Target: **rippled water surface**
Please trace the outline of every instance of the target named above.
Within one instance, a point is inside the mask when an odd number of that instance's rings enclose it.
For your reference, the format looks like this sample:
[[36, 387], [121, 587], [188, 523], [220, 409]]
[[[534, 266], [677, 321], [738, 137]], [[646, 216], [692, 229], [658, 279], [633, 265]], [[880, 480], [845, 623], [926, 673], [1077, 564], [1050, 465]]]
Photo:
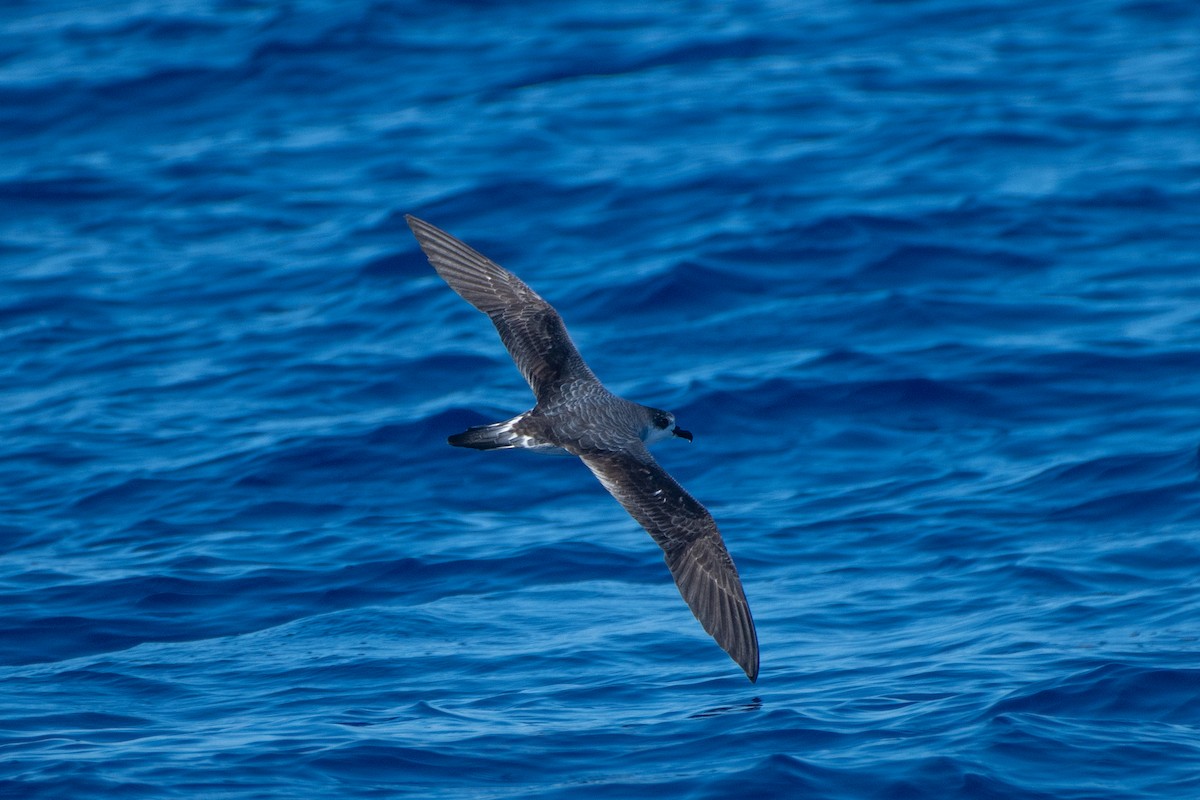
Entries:
[[[0, 796], [19, 798], [801, 798], [1200, 798], [1200, 214], [1200, 9], [1186, 0], [647, 3], [224, 1], [70, 3], [38, 0], [0, 8]], [[532, 398], [489, 323], [436, 278], [402, 220], [408, 212], [448, 229], [519, 274], [560, 309], [589, 364], [615, 392], [675, 411], [696, 442], [660, 445], [657, 458], [714, 513], [741, 571], [762, 640], [762, 675], [753, 686], [701, 630], [676, 592], [656, 547], [578, 461], [448, 448], [446, 435], [527, 409]]]

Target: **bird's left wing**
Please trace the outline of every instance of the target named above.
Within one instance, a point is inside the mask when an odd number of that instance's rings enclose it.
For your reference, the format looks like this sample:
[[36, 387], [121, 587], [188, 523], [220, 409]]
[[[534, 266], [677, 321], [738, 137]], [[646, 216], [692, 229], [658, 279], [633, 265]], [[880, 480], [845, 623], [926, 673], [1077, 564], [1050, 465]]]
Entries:
[[462, 297], [490, 318], [515, 363], [532, 388], [539, 402], [551, 401], [564, 385], [574, 382], [598, 383], [570, 338], [560, 316], [554, 308], [517, 277], [452, 235], [418, 218], [407, 214], [406, 219], [426, 256], [439, 275]]

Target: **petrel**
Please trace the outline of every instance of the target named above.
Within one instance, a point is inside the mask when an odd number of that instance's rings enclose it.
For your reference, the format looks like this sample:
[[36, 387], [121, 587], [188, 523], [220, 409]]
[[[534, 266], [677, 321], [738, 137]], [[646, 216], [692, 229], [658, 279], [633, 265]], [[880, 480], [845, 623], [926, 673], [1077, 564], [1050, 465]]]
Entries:
[[522, 448], [536, 452], [578, 456], [622, 506], [660, 546], [679, 591], [702, 626], [754, 682], [760, 669], [756, 631], [738, 573], [710, 513], [675, 481], [652, 457], [646, 445], [676, 437], [692, 441], [692, 434], [678, 427], [673, 413], [627, 401], [608, 391], [586, 365], [555, 309], [518, 278], [455, 237], [422, 220], [405, 215], [415, 237], [434, 269], [460, 296], [491, 319], [514, 362], [537, 396], [534, 408], [505, 421], [474, 427], [448, 438], [451, 445], [482, 450]]

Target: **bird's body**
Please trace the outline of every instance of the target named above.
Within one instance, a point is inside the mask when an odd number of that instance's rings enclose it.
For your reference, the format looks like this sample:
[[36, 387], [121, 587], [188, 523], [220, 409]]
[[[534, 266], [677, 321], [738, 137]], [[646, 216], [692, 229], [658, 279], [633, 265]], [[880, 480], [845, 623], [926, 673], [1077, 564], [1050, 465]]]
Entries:
[[577, 455], [664, 551], [664, 557], [680, 591], [698, 620], [754, 682], [757, 678], [759, 661], [756, 632], [738, 574], [711, 515], [656, 463], [646, 445], [676, 437], [692, 440], [692, 435], [677, 426], [673, 414], [623, 399], [608, 391], [585, 364], [555, 309], [512, 274], [449, 234], [410, 215], [406, 219], [434, 269], [462, 297], [490, 317], [508, 351], [538, 398], [533, 409], [506, 421], [472, 428], [448, 438], [452, 445], [484, 450], [520, 448], [543, 453]]

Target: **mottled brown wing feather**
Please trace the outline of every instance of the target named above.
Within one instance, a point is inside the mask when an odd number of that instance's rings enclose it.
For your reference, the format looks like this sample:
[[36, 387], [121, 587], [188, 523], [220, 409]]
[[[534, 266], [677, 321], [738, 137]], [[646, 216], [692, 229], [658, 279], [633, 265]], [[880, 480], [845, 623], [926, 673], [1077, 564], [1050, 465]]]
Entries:
[[560, 317], [553, 307], [515, 276], [458, 239], [430, 224], [408, 214], [407, 220], [428, 260], [442, 278], [462, 297], [490, 318], [514, 361], [540, 401], [549, 400], [564, 383], [576, 380], [596, 380], [571, 340]]
[[640, 523], [663, 550], [666, 562], [683, 598], [704, 628], [744, 671], [752, 682], [756, 681], [759, 668], [759, 652], [755, 627], [737, 571], [713, 519], [707, 510], [684, 490], [653, 458], [639, 442], [630, 452], [587, 453], [580, 456], [584, 462], [636, 521]]

